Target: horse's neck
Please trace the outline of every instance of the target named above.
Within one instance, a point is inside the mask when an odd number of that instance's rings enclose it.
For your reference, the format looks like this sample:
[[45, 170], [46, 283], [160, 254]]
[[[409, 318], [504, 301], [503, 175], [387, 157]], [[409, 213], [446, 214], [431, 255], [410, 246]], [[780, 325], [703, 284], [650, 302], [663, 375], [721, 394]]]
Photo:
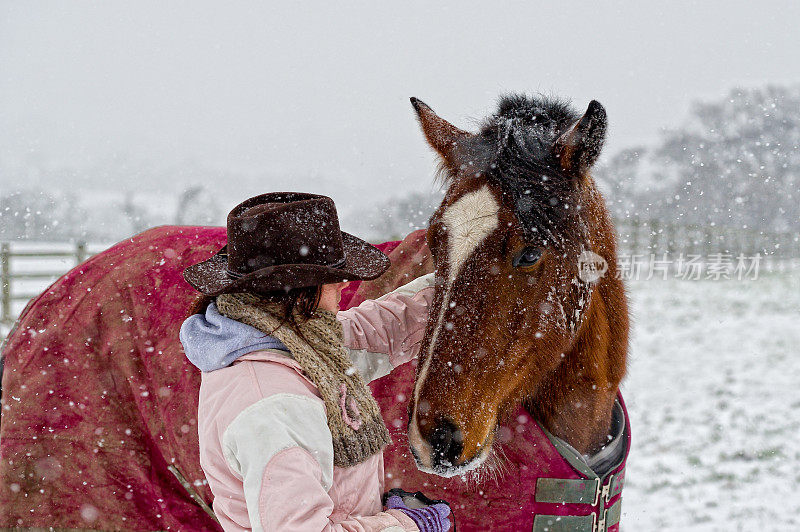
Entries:
[[[603, 294], [602, 286], [598, 286], [590, 306], [570, 351], [565, 354], [564, 360], [554, 374], [541, 383], [529, 407], [536, 418], [553, 434], [566, 441], [581, 453], [587, 454], [596, 450], [606, 442], [610, 430], [614, 403], [620, 382], [625, 372], [625, 360], [627, 348], [627, 313], [624, 307], [618, 309], [621, 313], [609, 311], [609, 306], [621, 304], [609, 300], [614, 298], [614, 294]], [[624, 300], [624, 293], [609, 288], [609, 292], [618, 292]]]

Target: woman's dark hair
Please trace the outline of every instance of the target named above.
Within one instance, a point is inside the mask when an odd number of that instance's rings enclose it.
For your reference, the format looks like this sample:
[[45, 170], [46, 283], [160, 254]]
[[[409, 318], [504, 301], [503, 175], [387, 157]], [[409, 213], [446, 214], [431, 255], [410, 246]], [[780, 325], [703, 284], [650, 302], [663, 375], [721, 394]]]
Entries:
[[[282, 308], [281, 316], [282, 322], [294, 327], [298, 324], [297, 317], [302, 322], [311, 318], [318, 307], [321, 295], [321, 286], [291, 288], [287, 291], [282, 290], [258, 295], [268, 302], [279, 304]], [[214, 301], [215, 297], [203, 295], [196, 299], [190, 307], [189, 315], [205, 312], [209, 304]]]
[[303, 323], [311, 318], [318, 307], [322, 291], [321, 286], [311, 286], [309, 287], [293, 288], [286, 291], [281, 291], [264, 294], [260, 294], [264, 299], [272, 303], [276, 303], [282, 306], [282, 322], [294, 327], [298, 325], [297, 317]]

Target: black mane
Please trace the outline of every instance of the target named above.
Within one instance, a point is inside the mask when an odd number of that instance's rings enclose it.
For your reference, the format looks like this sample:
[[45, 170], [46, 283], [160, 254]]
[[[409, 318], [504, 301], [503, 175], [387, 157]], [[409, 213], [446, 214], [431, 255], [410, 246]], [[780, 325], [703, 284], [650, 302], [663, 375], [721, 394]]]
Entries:
[[497, 112], [485, 121], [478, 136], [488, 159], [487, 174], [498, 183], [510, 201], [523, 228], [526, 240], [534, 243], [559, 241], [566, 220], [576, 207], [574, 179], [564, 173], [555, 154], [554, 145], [559, 136], [580, 118], [567, 101], [544, 96], [529, 97], [518, 93], [501, 97]]

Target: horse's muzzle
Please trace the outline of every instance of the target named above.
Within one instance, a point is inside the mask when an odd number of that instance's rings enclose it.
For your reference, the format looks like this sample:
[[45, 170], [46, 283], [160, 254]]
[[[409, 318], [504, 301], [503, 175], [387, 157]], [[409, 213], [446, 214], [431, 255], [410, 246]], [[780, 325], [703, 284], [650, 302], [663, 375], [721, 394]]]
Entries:
[[448, 420], [443, 420], [435, 426], [428, 439], [431, 449], [431, 461], [434, 469], [456, 467], [460, 466], [459, 462], [463, 449], [463, 433], [457, 428], [455, 424]]
[[482, 452], [469, 458], [464, 459], [464, 438], [463, 431], [454, 423], [448, 419], [440, 418], [435, 424], [432, 430], [424, 435], [414, 423], [410, 424], [409, 439], [409, 446], [418, 468], [422, 471], [445, 477], [449, 477], [461, 475], [480, 466], [488, 453]]

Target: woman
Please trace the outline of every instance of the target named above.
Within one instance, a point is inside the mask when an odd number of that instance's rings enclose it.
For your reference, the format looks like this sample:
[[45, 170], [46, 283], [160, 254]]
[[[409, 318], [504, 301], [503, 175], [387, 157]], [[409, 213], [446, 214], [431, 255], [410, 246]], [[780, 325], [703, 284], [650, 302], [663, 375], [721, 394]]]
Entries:
[[450, 507], [442, 503], [406, 506], [403, 497], [390, 496], [386, 510], [382, 512], [383, 470], [382, 448], [391, 440], [376, 403], [365, 383], [381, 376], [417, 355], [433, 291], [433, 274], [423, 276], [376, 301], [365, 301], [360, 307], [337, 313], [342, 288], [351, 280], [375, 279], [389, 267], [389, 258], [367, 243], [340, 230], [334, 202], [328, 197], [300, 193], [271, 193], [252, 198], [237, 206], [227, 217], [228, 245], [210, 259], [187, 269], [183, 277], [202, 294], [215, 298], [202, 314], [191, 315], [181, 327], [181, 339], [188, 358], [202, 371], [198, 422], [201, 464], [214, 497], [213, 508], [224, 530], [371, 531], [448, 531]]

